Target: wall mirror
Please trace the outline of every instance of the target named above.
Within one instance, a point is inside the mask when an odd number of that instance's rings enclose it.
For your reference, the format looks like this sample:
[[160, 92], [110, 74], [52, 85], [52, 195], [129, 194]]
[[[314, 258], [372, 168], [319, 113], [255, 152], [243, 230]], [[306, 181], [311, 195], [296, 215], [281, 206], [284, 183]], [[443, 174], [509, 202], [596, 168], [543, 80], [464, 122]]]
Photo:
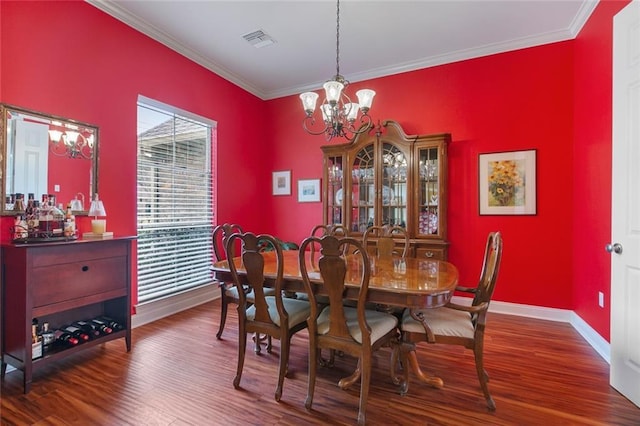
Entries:
[[[57, 205], [62, 204], [64, 209], [70, 204], [75, 215], [87, 214], [91, 200], [97, 190], [98, 144], [98, 127], [74, 120], [41, 113], [0, 103], [0, 143], [1, 167], [0, 185], [2, 189], [1, 215], [14, 215], [21, 210], [21, 205], [26, 205], [29, 194], [34, 194], [34, 200], [41, 200], [43, 195], [53, 195]], [[22, 202], [16, 203], [16, 198], [22, 198]]]

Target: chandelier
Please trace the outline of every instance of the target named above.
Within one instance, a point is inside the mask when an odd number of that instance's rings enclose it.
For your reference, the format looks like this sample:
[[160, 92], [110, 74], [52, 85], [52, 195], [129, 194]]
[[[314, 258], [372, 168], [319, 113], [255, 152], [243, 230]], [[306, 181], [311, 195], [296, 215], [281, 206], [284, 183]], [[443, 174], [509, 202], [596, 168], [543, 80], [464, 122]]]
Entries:
[[54, 128], [48, 131], [50, 140], [50, 151], [56, 155], [79, 159], [91, 159], [93, 156], [94, 134], [86, 129], [81, 129], [74, 125], [70, 124], [63, 125], [58, 122], [53, 122]]
[[323, 127], [315, 126], [315, 115], [316, 105], [319, 95], [314, 92], [305, 92], [300, 95], [306, 116], [303, 121], [303, 129], [313, 135], [325, 135], [327, 141], [335, 137], [343, 137], [352, 141], [357, 135], [366, 131], [371, 127], [372, 120], [368, 114], [376, 91], [364, 89], [355, 92], [359, 102], [353, 103], [343, 90], [350, 84], [340, 73], [339, 54], [340, 30], [340, 13], [339, 0], [337, 0], [336, 39], [336, 75], [330, 80], [324, 83], [325, 98], [320, 108], [322, 115]]

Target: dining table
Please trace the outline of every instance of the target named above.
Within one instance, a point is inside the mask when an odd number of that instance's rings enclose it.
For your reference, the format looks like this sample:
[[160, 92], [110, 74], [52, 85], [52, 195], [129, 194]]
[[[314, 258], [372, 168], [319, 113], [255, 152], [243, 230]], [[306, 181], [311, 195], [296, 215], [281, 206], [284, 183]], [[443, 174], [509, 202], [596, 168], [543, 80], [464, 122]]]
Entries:
[[[459, 273], [455, 265], [446, 261], [428, 258], [398, 257], [381, 257], [370, 255], [371, 272], [367, 297], [367, 302], [388, 308], [408, 308], [413, 317], [423, 323], [428, 337], [431, 333], [427, 323], [423, 319], [419, 310], [442, 307], [449, 302], [457, 286]], [[300, 271], [298, 250], [285, 250], [283, 254], [283, 277], [282, 290], [291, 293], [306, 292]], [[439, 389], [444, 385], [440, 378], [423, 373], [418, 364], [414, 344], [408, 344], [410, 348], [405, 347], [402, 351], [408, 358], [408, 364], [419, 380]], [[349, 300], [357, 300], [359, 291], [360, 267], [357, 262], [347, 261], [344, 299]], [[319, 254], [309, 251], [304, 254], [310, 280], [316, 294], [323, 294], [321, 277], [318, 266]], [[263, 251], [265, 286], [274, 286], [276, 274], [276, 251]], [[221, 282], [233, 282], [227, 259], [213, 264], [212, 269], [216, 279]], [[247, 277], [240, 257], [235, 262], [240, 279]], [[406, 389], [406, 382], [401, 389]]]

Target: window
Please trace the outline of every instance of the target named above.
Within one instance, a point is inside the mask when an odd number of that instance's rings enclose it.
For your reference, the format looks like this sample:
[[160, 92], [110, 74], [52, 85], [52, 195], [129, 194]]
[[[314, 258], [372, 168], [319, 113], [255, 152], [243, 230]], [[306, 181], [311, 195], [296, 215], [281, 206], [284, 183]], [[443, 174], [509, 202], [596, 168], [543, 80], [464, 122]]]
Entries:
[[211, 164], [211, 151], [214, 122], [166, 106], [152, 103], [138, 103], [137, 207], [138, 261], [138, 303], [145, 303], [211, 283], [210, 269], [212, 258], [211, 234], [213, 225]]

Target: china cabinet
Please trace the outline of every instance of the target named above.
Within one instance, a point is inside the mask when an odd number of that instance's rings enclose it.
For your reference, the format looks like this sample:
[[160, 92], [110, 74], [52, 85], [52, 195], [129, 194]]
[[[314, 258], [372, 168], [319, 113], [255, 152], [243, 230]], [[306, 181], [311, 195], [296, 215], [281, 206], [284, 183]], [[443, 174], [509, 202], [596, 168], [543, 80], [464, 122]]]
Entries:
[[396, 121], [386, 121], [366, 132], [362, 133], [349, 143], [322, 147], [324, 166], [323, 193], [324, 224], [343, 224], [353, 236], [361, 236], [369, 226], [397, 225], [406, 229], [410, 238], [411, 247], [408, 256], [446, 259], [448, 243], [446, 239], [447, 223], [447, 148], [451, 138], [450, 134], [418, 135], [407, 135]]

